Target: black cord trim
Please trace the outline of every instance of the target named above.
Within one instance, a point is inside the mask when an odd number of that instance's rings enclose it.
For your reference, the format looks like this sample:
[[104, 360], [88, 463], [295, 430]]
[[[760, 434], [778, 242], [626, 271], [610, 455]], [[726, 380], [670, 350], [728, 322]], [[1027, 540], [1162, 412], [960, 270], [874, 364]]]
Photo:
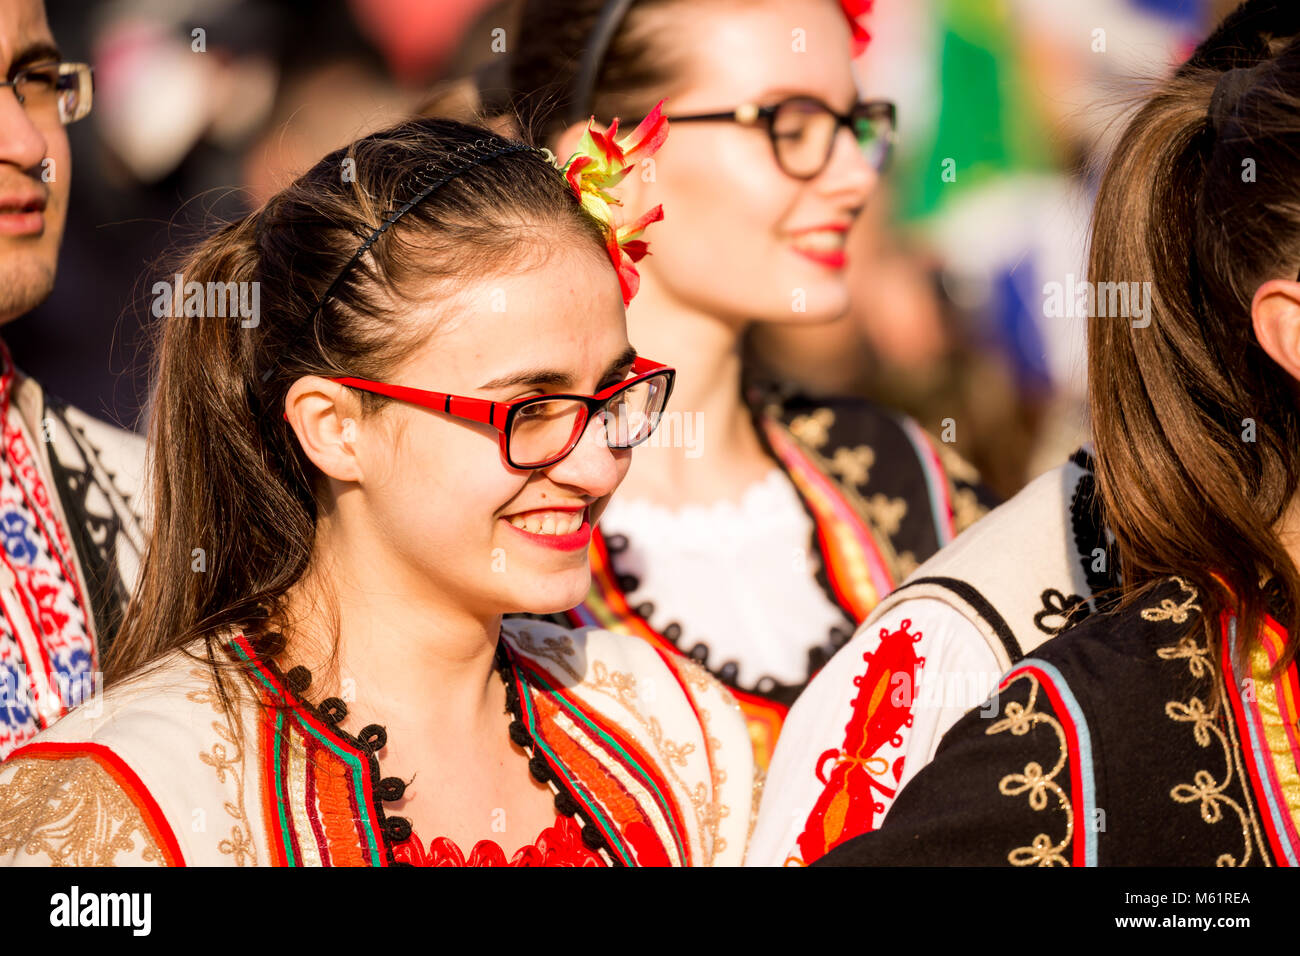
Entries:
[[[553, 801], [557, 812], [571, 819], [582, 812], [582, 805], [569, 788], [562, 776], [554, 773], [524, 720], [517, 682], [504, 638], [498, 640], [496, 667], [505, 687], [508, 713], [512, 716], [509, 731], [512, 741], [533, 755], [529, 758], [529, 770], [539, 783], [553, 783], [557, 791]], [[614, 866], [624, 866], [622, 859], [609, 845], [601, 831], [591, 822], [585, 822], [581, 829], [583, 844], [593, 851], [605, 850]]]
[[1001, 615], [983, 595], [967, 582], [954, 578], [939, 576], [932, 576], [917, 579], [897, 589], [893, 594], [924, 584], [933, 584], [949, 589], [965, 601], [990, 624], [1006, 651], [1013, 665], [1023, 658], [1024, 654], [1013, 632]]
[[387, 743], [386, 730], [378, 724], [367, 725], [358, 736], [353, 736], [339, 725], [347, 714], [346, 704], [337, 697], [328, 698], [318, 707], [304, 697], [303, 692], [311, 685], [312, 677], [307, 667], [298, 664], [286, 674], [280, 673], [274, 662], [268, 661], [266, 665], [273, 669], [284, 685], [294, 695], [296, 704], [319, 720], [368, 763], [371, 777], [373, 802], [384, 844], [385, 858], [389, 866], [399, 865], [394, 857], [393, 846], [409, 838], [411, 830], [409, 819], [399, 816], [385, 814], [383, 803], [400, 800], [407, 784], [398, 777], [382, 777], [377, 754]]

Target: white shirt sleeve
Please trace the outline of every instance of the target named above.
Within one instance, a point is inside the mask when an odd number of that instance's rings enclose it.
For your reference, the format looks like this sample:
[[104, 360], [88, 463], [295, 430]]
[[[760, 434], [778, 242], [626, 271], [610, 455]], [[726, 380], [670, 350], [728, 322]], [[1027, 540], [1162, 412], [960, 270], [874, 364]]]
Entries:
[[885, 614], [862, 625], [848, 644], [839, 650], [803, 692], [788, 714], [769, 769], [745, 865], [780, 865], [811, 862], [832, 846], [879, 826], [901, 787], [932, 759], [943, 735], [967, 711], [983, 704], [1003, 673], [983, 634], [966, 617], [946, 603], [932, 598], [918, 598], [898, 603]]

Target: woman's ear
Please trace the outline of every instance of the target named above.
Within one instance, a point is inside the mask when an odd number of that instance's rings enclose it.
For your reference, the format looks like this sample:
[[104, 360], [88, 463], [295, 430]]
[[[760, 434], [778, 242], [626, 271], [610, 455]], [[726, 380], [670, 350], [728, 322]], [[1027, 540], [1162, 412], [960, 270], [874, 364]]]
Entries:
[[364, 477], [354, 444], [357, 437], [357, 422], [360, 418], [360, 403], [356, 395], [347, 387], [319, 376], [306, 376], [299, 379], [290, 387], [285, 400], [285, 413], [306, 456], [322, 473], [335, 480], [347, 482], [359, 481]]
[[1252, 323], [1257, 340], [1266, 353], [1284, 370], [1296, 380], [1300, 382], [1300, 282], [1276, 279], [1263, 283], [1256, 292], [1252, 304]]

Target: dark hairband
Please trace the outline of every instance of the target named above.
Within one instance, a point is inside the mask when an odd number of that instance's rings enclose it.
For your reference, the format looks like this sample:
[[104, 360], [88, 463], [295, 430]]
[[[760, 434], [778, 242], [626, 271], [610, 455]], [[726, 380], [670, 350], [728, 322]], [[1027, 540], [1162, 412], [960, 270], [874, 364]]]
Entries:
[[1248, 90], [1255, 85], [1262, 74], [1273, 62], [1269, 60], [1265, 60], [1250, 67], [1243, 67], [1227, 70], [1220, 75], [1211, 98], [1208, 111], [1209, 122], [1216, 133], [1220, 132], [1228, 120], [1234, 116], [1241, 99]]
[[[459, 148], [450, 156], [448, 166], [434, 160], [413, 175], [422, 187], [414, 196], [399, 207], [390, 211], [345, 264], [315, 305], [307, 318], [314, 323], [324, 306], [353, 267], [378, 239], [404, 215], [439, 189], [471, 168], [484, 164], [501, 156], [520, 152], [529, 151], [545, 156], [543, 150], [521, 143], [482, 139]], [[267, 383], [276, 370], [280, 361], [278, 356], [270, 367], [258, 376], [263, 383]], [[427, 179], [435, 174], [437, 178]]]
[[[313, 320], [353, 267], [378, 239], [401, 218], [440, 188], [470, 169], [505, 155], [526, 151], [542, 154], [540, 150], [525, 144], [482, 139], [459, 149], [450, 156], [450, 164], [445, 167], [433, 162], [414, 174], [417, 181], [423, 183], [423, 188], [399, 207], [390, 211], [346, 263], [318, 301], [310, 316]], [[425, 177], [439, 174], [431, 180]]]
[[608, 48], [632, 5], [633, 0], [606, 0], [583, 50], [580, 65], [571, 88], [567, 119], [569, 124], [580, 123], [588, 119], [598, 73]]

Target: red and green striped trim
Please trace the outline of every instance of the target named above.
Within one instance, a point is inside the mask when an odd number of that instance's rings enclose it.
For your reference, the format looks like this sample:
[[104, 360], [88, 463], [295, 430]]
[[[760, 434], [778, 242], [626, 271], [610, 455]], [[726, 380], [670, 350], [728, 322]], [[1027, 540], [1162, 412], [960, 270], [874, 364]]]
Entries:
[[603, 833], [610, 847], [626, 865], [636, 865], [635, 856], [614, 822], [584, 784], [567, 769], [547, 741], [538, 723], [531, 695], [534, 689], [543, 693], [589, 734], [593, 742], [604, 750], [602, 762], [616, 761], [650, 793], [672, 836], [678, 858], [688, 865], [691, 859], [689, 844], [684, 835], [686, 828], [668, 784], [652, 767], [651, 763], [636, 744], [621, 733], [619, 728], [605, 721], [551, 681], [544, 671], [513, 653], [507, 644], [507, 655], [527, 728], [547, 762], [589, 810], [592, 821]]
[[[276, 674], [257, 658], [246, 638], [241, 635], [231, 641], [232, 652], [246, 662], [273, 702], [290, 702], [290, 710], [278, 705], [263, 709], [264, 714], [272, 714], [274, 742], [270, 748], [266, 767], [267, 777], [276, 799], [276, 813], [268, 822], [274, 822], [273, 836], [279, 845], [272, 853], [283, 858], [286, 866], [302, 866], [302, 854], [296, 840], [307, 838], [315, 839], [313, 834], [297, 834], [290, 815], [290, 800], [306, 796], [292, 793], [287, 773], [289, 756], [282, 747], [289, 731], [301, 733], [343, 763], [349, 775], [349, 795], [357, 812], [353, 821], [364, 861], [370, 866], [385, 866], [388, 862], [387, 846], [381, 835], [381, 823], [372, 798], [375, 784], [370, 757], [346, 746], [337, 739], [337, 732], [325, 726], [319, 718], [295, 702]], [[320, 847], [323, 860], [330, 858], [329, 848]]]

